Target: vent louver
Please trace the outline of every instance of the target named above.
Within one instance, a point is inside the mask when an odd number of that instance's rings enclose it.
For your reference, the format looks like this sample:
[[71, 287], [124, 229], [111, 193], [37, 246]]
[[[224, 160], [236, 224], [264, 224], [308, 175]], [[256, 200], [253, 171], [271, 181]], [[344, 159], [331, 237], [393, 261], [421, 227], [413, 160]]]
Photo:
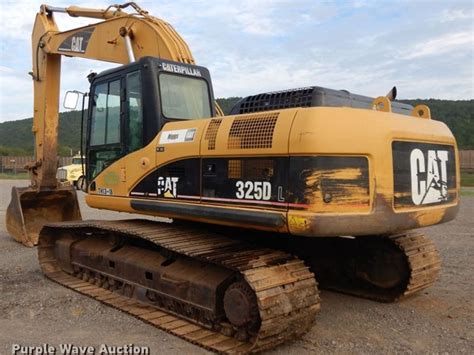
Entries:
[[234, 119], [229, 134], [228, 145], [228, 149], [247, 149], [272, 148], [273, 136], [274, 129], [279, 115], [279, 113], [269, 113], [267, 114], [263, 114], [247, 116], [241, 116]]
[[228, 163], [228, 179], [241, 179], [242, 177], [242, 160], [229, 160]]
[[215, 150], [215, 147], [218, 130], [222, 121], [222, 119], [212, 119], [207, 129], [205, 136], [205, 138], [208, 142], [208, 150]]

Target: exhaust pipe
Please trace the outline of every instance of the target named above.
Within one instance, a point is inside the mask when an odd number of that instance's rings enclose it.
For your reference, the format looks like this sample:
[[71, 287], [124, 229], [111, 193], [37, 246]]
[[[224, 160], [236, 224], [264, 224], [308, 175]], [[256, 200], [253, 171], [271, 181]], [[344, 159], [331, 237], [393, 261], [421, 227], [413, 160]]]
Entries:
[[390, 101], [394, 101], [396, 99], [397, 95], [397, 89], [395, 85], [386, 95], [386, 96]]

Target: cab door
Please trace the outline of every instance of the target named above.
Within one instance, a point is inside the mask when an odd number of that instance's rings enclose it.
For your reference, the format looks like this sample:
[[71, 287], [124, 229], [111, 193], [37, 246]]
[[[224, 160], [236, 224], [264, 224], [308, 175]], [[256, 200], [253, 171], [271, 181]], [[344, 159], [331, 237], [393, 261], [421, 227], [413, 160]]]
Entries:
[[122, 123], [121, 106], [121, 78], [119, 77], [112, 80], [99, 83], [95, 85], [91, 94], [91, 113], [88, 130], [88, 162], [87, 166], [88, 180], [92, 181], [106, 168], [119, 158], [123, 153], [121, 134]]

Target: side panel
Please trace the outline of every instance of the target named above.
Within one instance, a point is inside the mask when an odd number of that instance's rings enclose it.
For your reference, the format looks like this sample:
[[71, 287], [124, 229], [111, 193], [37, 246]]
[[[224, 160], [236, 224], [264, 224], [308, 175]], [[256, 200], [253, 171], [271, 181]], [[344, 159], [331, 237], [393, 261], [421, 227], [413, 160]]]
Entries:
[[[455, 154], [455, 142], [448, 128], [440, 122], [374, 111], [339, 108], [312, 108], [171, 123], [167, 124], [150, 145], [127, 156], [125, 163], [127, 191], [124, 199], [101, 196], [88, 197], [88, 203], [99, 208], [113, 208], [119, 210], [249, 228], [282, 232], [303, 236], [375, 235], [393, 233], [449, 221], [455, 217], [458, 207]], [[439, 176], [444, 176], [442, 162], [446, 163], [446, 180], [447, 198], [424, 205], [418, 205], [408, 198], [414, 185], [418, 192], [423, 191], [421, 181], [427, 182], [429, 170], [437, 166]], [[418, 150], [417, 154], [415, 163], [411, 162], [411, 153]], [[413, 164], [417, 168], [414, 181], [411, 168]]]
[[433, 144], [414, 142], [394, 141], [392, 144], [394, 183], [394, 207], [397, 209], [405, 207], [409, 207], [444, 204], [452, 202], [456, 197], [456, 165], [454, 147], [449, 145]]
[[194, 158], [179, 160], [162, 166], [146, 175], [133, 189], [130, 193], [130, 197], [138, 197], [154, 199], [191, 200], [197, 202], [202, 199], [202, 203], [246, 205], [254, 207], [273, 208], [286, 210], [287, 206], [288, 170], [288, 158], [284, 157], [272, 158], [247, 158], [243, 159], [227, 158], [210, 158], [206, 159]]
[[200, 168], [200, 158], [191, 158], [177, 161], [160, 167], [149, 174], [137, 184], [130, 194], [133, 197], [162, 198], [200, 200], [200, 178], [199, 174]]
[[287, 209], [288, 162], [288, 158], [284, 157], [267, 157], [263, 158], [207, 158], [202, 160], [202, 202], [230, 204], [238, 204], [249, 205], [257, 207]]
[[[131, 192], [142, 193], [149, 192], [158, 194], [158, 178], [162, 176], [164, 185], [173, 183], [179, 183], [178, 195], [199, 196], [200, 192], [198, 179], [200, 174], [199, 160], [199, 155], [202, 135], [208, 120], [190, 120], [181, 122], [174, 122], [166, 124], [154, 140], [145, 148], [133, 153], [127, 161], [126, 168], [127, 175], [128, 195]], [[180, 182], [168, 179], [168, 184], [166, 178], [180, 178]], [[188, 179], [192, 179], [189, 183], [184, 180], [184, 176]], [[190, 160], [186, 163], [183, 163], [184, 160]], [[159, 194], [164, 196], [165, 192]], [[155, 174], [152, 178], [150, 174]], [[170, 190], [164, 186], [165, 190]], [[186, 186], [183, 191], [182, 186]], [[196, 198], [190, 198], [196, 201]], [[158, 196], [150, 196], [155, 198]]]
[[272, 156], [288, 155], [288, 137], [297, 109], [290, 109], [281, 111], [271, 111], [251, 114], [247, 115], [227, 116], [223, 118], [215, 118], [210, 121], [203, 138], [201, 146], [201, 156], [206, 157], [227, 157]]
[[290, 207], [298, 209], [308, 209], [315, 212], [344, 212], [349, 210], [353, 212], [368, 212], [371, 206], [368, 159], [364, 157], [338, 156], [321, 156], [301, 157], [290, 157], [290, 166], [289, 179], [290, 183], [289, 194]]

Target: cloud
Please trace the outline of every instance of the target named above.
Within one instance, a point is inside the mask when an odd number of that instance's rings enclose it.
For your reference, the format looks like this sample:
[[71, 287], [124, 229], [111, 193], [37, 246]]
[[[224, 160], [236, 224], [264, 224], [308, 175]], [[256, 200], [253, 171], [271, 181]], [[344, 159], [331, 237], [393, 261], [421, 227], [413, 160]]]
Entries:
[[33, 26], [35, 18], [34, 14], [39, 10], [39, 3], [28, 1], [14, 1], [4, 0], [0, 2], [0, 19], [2, 26], [2, 42], [8, 40], [21, 41], [30, 39], [31, 34], [31, 30]]
[[0, 122], [4, 121], [27, 118], [32, 116], [33, 106], [33, 84], [31, 78], [24, 72], [8, 67], [0, 66], [0, 90], [1, 94], [0, 99]]
[[422, 43], [418, 43], [408, 52], [401, 56], [404, 59], [412, 59], [427, 56], [437, 55], [438, 56], [456, 50], [458, 47], [462, 50], [467, 50], [472, 52], [472, 48], [474, 45], [474, 33], [467, 31], [454, 33], [449, 33]]
[[441, 15], [441, 22], [447, 22], [463, 20], [470, 20], [474, 19], [474, 11], [472, 7], [471, 8], [469, 12], [469, 9], [448, 9], [443, 11]]

